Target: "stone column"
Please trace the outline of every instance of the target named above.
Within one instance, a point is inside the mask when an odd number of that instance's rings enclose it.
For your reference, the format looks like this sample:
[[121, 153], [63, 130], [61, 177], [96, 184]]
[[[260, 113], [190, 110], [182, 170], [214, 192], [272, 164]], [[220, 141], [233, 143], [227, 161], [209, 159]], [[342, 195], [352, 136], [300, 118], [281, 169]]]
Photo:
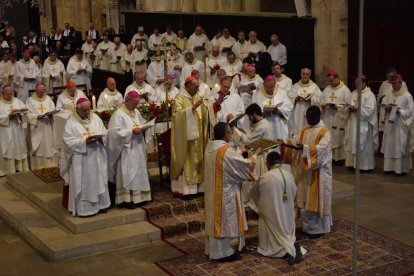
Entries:
[[218, 0], [218, 7], [220, 12], [240, 12], [242, 9], [242, 0]]
[[195, 10], [198, 12], [214, 12], [218, 10], [217, 5], [217, 1], [215, 0], [196, 0], [196, 6]]
[[52, 6], [52, 5], [51, 1], [40, 1], [39, 4], [40, 24], [41, 30], [44, 30], [48, 35], [50, 32], [50, 28], [54, 27], [53, 26]]
[[260, 0], [242, 0], [242, 11], [247, 12], [260, 12], [261, 10]]
[[117, 33], [118, 33], [120, 24], [120, 5], [119, 0], [107, 0], [106, 18], [108, 27], [112, 27], [115, 31]]
[[[181, 0], [181, 6], [179, 10], [184, 12], [191, 12], [195, 11], [195, 0]], [[182, 7], [182, 10], [181, 9]]]
[[322, 88], [327, 85], [326, 76], [327, 71], [333, 69], [337, 71], [341, 80], [347, 83], [348, 45], [348, 1], [346, 0], [329, 1], [319, 0], [313, 0], [311, 8], [312, 15], [316, 20], [314, 31], [315, 65], [315, 70], [314, 74], [316, 83]]

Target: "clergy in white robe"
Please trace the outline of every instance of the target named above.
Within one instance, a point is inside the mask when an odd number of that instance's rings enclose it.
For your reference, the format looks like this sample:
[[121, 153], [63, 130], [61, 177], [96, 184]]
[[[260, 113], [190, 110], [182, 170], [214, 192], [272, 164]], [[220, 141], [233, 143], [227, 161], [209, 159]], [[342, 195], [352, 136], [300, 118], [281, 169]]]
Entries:
[[291, 164], [292, 172], [295, 178], [297, 186], [296, 205], [300, 210], [303, 224], [303, 232], [313, 239], [331, 231], [332, 221], [331, 203], [332, 195], [332, 154], [330, 136], [329, 130], [320, 119], [321, 112], [318, 106], [312, 106], [307, 109], [306, 114], [307, 125], [303, 127], [299, 134], [292, 139], [285, 140], [280, 149], [282, 155], [285, 163]]
[[189, 52], [188, 51], [185, 55], [185, 63], [184, 63], [182, 68], [181, 75], [180, 86], [183, 88], [186, 79], [191, 76], [192, 71], [195, 70], [199, 71], [201, 80], [205, 81], [205, 64], [199, 60], [195, 59], [193, 53]]
[[270, 55], [273, 62], [276, 62], [283, 66], [284, 65], [286, 65], [287, 61], [287, 51], [286, 46], [282, 44], [279, 40], [279, 38], [276, 34], [272, 34], [270, 38], [271, 44], [267, 49], [267, 51]]
[[249, 34], [249, 41], [245, 42], [247, 43], [246, 48], [247, 46], [247, 52], [249, 53], [256, 54], [260, 52], [266, 52], [267, 49], [263, 43], [257, 39], [257, 33], [254, 31], [250, 31]]
[[54, 87], [65, 86], [66, 84], [66, 72], [65, 68], [63, 64], [57, 57], [56, 52], [51, 51], [48, 58], [45, 60], [42, 71], [43, 82], [45, 85], [45, 89], [48, 94], [52, 93]]
[[20, 171], [20, 172], [29, 170], [27, 158], [27, 150], [25, 136], [22, 125], [22, 117], [26, 108], [25, 104], [17, 98], [15, 98], [13, 88], [9, 85], [7, 85], [2, 88], [2, 94], [0, 98], [0, 176], [3, 176]]
[[29, 97], [29, 90], [34, 90], [37, 81], [41, 81], [41, 72], [34, 61], [30, 57], [30, 53], [26, 50], [23, 54], [23, 58], [17, 62], [14, 73], [15, 83], [17, 84], [16, 89], [17, 96], [22, 102], [26, 102]]
[[99, 68], [100, 69], [105, 70], [109, 70], [110, 68], [110, 61], [114, 52], [110, 50], [114, 47], [114, 43], [110, 41], [107, 34], [103, 34], [103, 41], [100, 42], [97, 47], [98, 58], [100, 59]]
[[114, 78], [110, 77], [108, 77], [106, 83], [106, 88], [100, 93], [97, 104], [97, 110], [100, 111], [116, 108], [120, 107], [123, 101], [123, 97], [121, 93], [117, 90], [116, 86], [116, 82]]
[[261, 255], [280, 258], [285, 257], [290, 265], [300, 262], [302, 254], [300, 245], [296, 242], [295, 229], [296, 225], [295, 220], [295, 200], [297, 188], [293, 175], [282, 167], [280, 156], [277, 152], [270, 152], [266, 157], [266, 164], [268, 171], [260, 177], [258, 184], [253, 187], [251, 191], [251, 195], [258, 209], [259, 219], [259, 241], [257, 251]]
[[135, 72], [139, 69], [143, 69], [144, 71], [147, 69], [148, 51], [147, 49], [143, 48], [142, 41], [138, 40], [135, 45], [135, 49], [133, 51], [131, 55], [131, 61], [130, 65], [133, 73], [135, 74]]
[[[389, 67], [386, 71], [386, 80], [384, 80], [381, 84], [380, 89], [379, 87], [377, 98], [378, 96], [379, 112], [379, 119], [380, 117], [379, 124], [379, 131], [382, 132], [384, 131], [385, 122], [384, 119], [385, 111], [384, 106], [380, 105], [383, 99], [387, 94], [392, 93], [393, 90], [392, 85], [392, 77], [396, 75], [397, 74], [397, 70], [393, 67]], [[403, 86], [408, 92], [408, 89], [405, 82], [403, 80]]]
[[293, 106], [287, 94], [283, 89], [276, 86], [276, 80], [274, 76], [270, 75], [265, 78], [262, 88], [254, 93], [252, 98], [254, 103], [256, 103], [262, 108], [265, 118], [269, 123], [271, 127], [270, 133], [272, 134], [271, 139], [275, 140], [280, 139], [286, 139], [290, 137], [290, 127], [288, 122], [291, 117]]
[[102, 121], [96, 114], [90, 112], [90, 102], [85, 98], [81, 98], [77, 101], [76, 109], [68, 119], [65, 125], [63, 136], [63, 148], [60, 163], [60, 174], [63, 179], [66, 186], [69, 186], [69, 197], [68, 210], [75, 216], [85, 217], [94, 215], [100, 212], [106, 212], [106, 210], [111, 204], [108, 189], [108, 174], [107, 155], [102, 140], [106, 135], [106, 130]]
[[137, 109], [139, 102], [139, 95], [137, 91], [132, 91], [126, 96], [125, 101], [117, 111], [112, 116], [109, 123], [107, 144], [108, 160], [108, 175], [109, 181], [116, 183], [116, 196], [115, 203], [120, 207], [125, 207], [129, 209], [135, 209], [136, 204], [151, 200], [151, 194], [147, 166], [147, 158], [146, 154], [144, 132], [140, 126], [146, 123]]
[[5, 85], [13, 82], [14, 69], [13, 67], [13, 70], [10, 70], [11, 64], [11, 60], [10, 62], [8, 53], [3, 53], [2, 58], [2, 59], [0, 62], [0, 86]]
[[51, 112], [55, 111], [55, 105], [50, 97], [45, 94], [45, 86], [42, 84], [37, 84], [35, 90], [31, 97], [27, 100], [26, 105], [28, 109], [27, 115], [30, 128], [30, 152], [31, 156], [30, 161], [31, 165], [31, 169], [40, 169], [44, 168], [57, 167], [58, 164], [57, 153], [53, 128], [53, 115]]
[[385, 96], [382, 102], [385, 110], [384, 118], [385, 124], [381, 151], [384, 155], [384, 172], [393, 172], [399, 175], [402, 175], [409, 172], [412, 166], [411, 159], [411, 153], [413, 150], [411, 139], [414, 115], [413, 114], [414, 103], [410, 92], [406, 90], [402, 83], [403, 83], [401, 75], [398, 74], [393, 77], [392, 82], [393, 91]]
[[[236, 93], [230, 93], [231, 81], [231, 77], [225, 77], [221, 79], [220, 89], [214, 96], [214, 102], [212, 103], [213, 107], [214, 114], [210, 114], [210, 123], [214, 126], [218, 122], [228, 122], [232, 119], [243, 113], [245, 109], [244, 104], [240, 96]], [[210, 108], [209, 111], [211, 113]]]
[[292, 118], [291, 123], [291, 127], [292, 135], [297, 135], [306, 124], [305, 115], [307, 109], [311, 106], [320, 106], [322, 101], [322, 93], [319, 88], [310, 78], [311, 74], [311, 70], [308, 68], [302, 68], [301, 71], [301, 80], [294, 84], [292, 90], [288, 93], [289, 97], [294, 105]]
[[179, 92], [178, 88], [177, 88], [173, 85], [174, 83], [174, 76], [172, 75], [167, 75], [167, 78], [165, 84], [161, 85], [160, 85], [155, 89], [155, 93], [149, 98], [149, 102], [160, 104], [161, 102], [165, 102], [168, 98], [168, 101], [175, 99]]
[[154, 31], [154, 33], [149, 36], [148, 41], [148, 49], [153, 51], [158, 47], [156, 46], [160, 46], [163, 44], [162, 40], [162, 36], [160, 33], [158, 28], [155, 28]]
[[66, 69], [68, 76], [68, 81], [72, 81], [76, 83], [78, 85], [86, 84], [87, 85], [87, 89], [90, 90], [91, 88], [92, 68], [88, 61], [83, 57], [83, 52], [79, 49], [75, 51], [75, 56], [71, 57], [69, 61]]
[[236, 57], [235, 53], [231, 51], [229, 52], [228, 52], [226, 60], [223, 63], [221, 68], [224, 70], [227, 76], [233, 77], [241, 71], [242, 67], [242, 62], [238, 59]]
[[184, 64], [184, 56], [176, 49], [172, 48], [168, 53], [167, 55], [168, 67], [168, 71], [170, 72], [174, 72], [174, 86], [180, 86], [181, 75], [181, 71]]
[[177, 36], [172, 30], [171, 26], [167, 26], [166, 29], [166, 33], [165, 31], [162, 35], [162, 39], [164, 39], [169, 43], [174, 45], [176, 41], [177, 37]]
[[204, 191], [203, 183], [204, 151], [208, 140], [207, 135], [208, 120], [207, 109], [203, 104], [203, 100], [197, 92], [199, 84], [198, 80], [193, 77], [188, 77], [185, 83], [186, 90], [179, 93], [175, 99], [172, 110], [171, 139], [171, 164], [170, 168], [171, 186], [172, 193], [178, 195], [187, 195], [196, 194]]
[[75, 111], [76, 105], [77, 100], [82, 97], [86, 97], [82, 90], [80, 90], [76, 89], [76, 85], [74, 82], [70, 81], [67, 84], [66, 89], [59, 96], [56, 105], [56, 109], [60, 110], [69, 111]]
[[120, 37], [116, 36], [115, 36], [113, 45], [114, 46], [109, 49], [111, 57], [109, 60], [109, 71], [110, 71], [122, 74], [123, 72], [122, 66], [121, 63], [122, 56], [125, 50], [126, 50], [126, 46], [125, 44], [121, 42]]
[[141, 25], [140, 27], [139, 25], [138, 30], [136, 34], [135, 33], [131, 40], [131, 46], [132, 44], [135, 48], [136, 46], [136, 42], [139, 41], [142, 43], [143, 48], [148, 49], [148, 37], [146, 33], [145, 35], [144, 29]]
[[82, 50], [84, 54], [84, 58], [88, 60], [91, 65], [94, 63], [92, 59], [91, 61], [91, 55], [93, 55], [95, 51], [95, 50], [93, 47], [93, 41], [91, 37], [90, 36], [86, 36], [86, 41], [82, 44], [81, 49]]
[[[376, 98], [370, 88], [366, 86], [366, 80], [365, 76], [361, 76], [361, 78], [355, 81], [355, 85], [361, 89], [361, 112], [360, 143], [359, 148], [360, 152], [359, 157], [359, 168], [366, 171], [375, 169], [375, 153], [378, 148], [378, 128], [377, 105]], [[358, 100], [358, 89], [355, 89], [350, 95], [347, 100], [347, 103], [349, 111], [349, 117], [347, 123], [347, 127], [345, 141], [345, 153], [346, 157], [345, 164], [348, 167], [355, 167], [355, 161], [358, 148], [356, 142], [357, 123], [358, 117], [357, 118]]]
[[209, 86], [211, 88], [213, 87], [215, 83], [217, 83], [218, 79], [217, 76], [217, 72], [222, 66], [226, 59], [224, 56], [220, 55], [220, 49], [218, 45], [212, 47], [212, 52], [206, 60], [206, 75], [207, 79], [206, 82]]
[[248, 50], [248, 45], [246, 40], [245, 39], [245, 34], [243, 31], [239, 31], [238, 34], [238, 39], [234, 44], [232, 48], [232, 50], [236, 55], [236, 57], [242, 61], [243, 59], [247, 57], [249, 53]]
[[257, 73], [256, 75], [256, 70], [254, 64], [249, 64], [246, 68], [246, 74], [241, 74], [233, 78], [233, 81], [237, 90], [241, 96], [243, 100], [245, 107], [247, 107], [253, 103], [252, 97], [255, 92], [261, 89], [263, 84], [263, 80]]
[[195, 29], [194, 33], [189, 37], [186, 48], [187, 51], [194, 53], [195, 58], [200, 61], [204, 61], [204, 57], [205, 55], [206, 49], [209, 49], [209, 40], [207, 36], [203, 33], [202, 27], [198, 25]]
[[165, 78], [164, 65], [164, 60], [161, 59], [161, 54], [158, 50], [154, 55], [154, 60], [150, 63], [146, 72], [146, 79], [149, 84], [155, 89], [157, 86], [163, 83]]
[[226, 123], [220, 122], [214, 128], [214, 140], [208, 142], [205, 153], [205, 164], [204, 168], [205, 180], [205, 231], [206, 235], [205, 252], [211, 260], [222, 261], [233, 261], [241, 259], [239, 252], [245, 246], [245, 232], [248, 228], [243, 204], [243, 196], [241, 192], [241, 186], [243, 181], [252, 180], [256, 157], [261, 152], [258, 150], [248, 159], [243, 158], [243, 156], [228, 145], [228, 143], [231, 139], [232, 130]]
[[322, 116], [324, 124], [329, 128], [331, 134], [333, 161], [340, 161], [345, 160], [345, 144], [346, 126], [348, 115], [348, 110], [346, 107], [347, 99], [350, 95], [350, 90], [339, 78], [338, 73], [334, 70], [330, 70], [327, 75], [329, 85], [322, 92], [323, 96], [321, 105], [322, 109]]
[[224, 28], [223, 29], [223, 36], [218, 39], [218, 43], [217, 44], [222, 55], [225, 56], [226, 56], [228, 52], [230, 52], [232, 48], [236, 41], [230, 34], [230, 32], [228, 28], [226, 27]]
[[130, 91], [135, 91], [139, 93], [141, 98], [141, 103], [144, 102], [148, 102], [151, 97], [153, 97], [153, 96], [155, 92], [151, 85], [150, 85], [144, 81], [145, 79], [145, 74], [144, 70], [140, 69], [139, 69], [135, 72], [134, 76], [135, 78], [134, 82], [127, 87], [124, 94], [124, 99]]
[[282, 72], [284, 71], [279, 63], [275, 63], [272, 68], [272, 71], [276, 79], [276, 85], [280, 88], [284, 90], [288, 93], [290, 92], [293, 87], [292, 80], [284, 74]]
[[131, 64], [133, 64], [132, 61], [133, 46], [130, 44], [128, 44], [123, 52], [121, 56], [121, 66], [124, 73], [128, 73], [131, 72], [132, 67]]

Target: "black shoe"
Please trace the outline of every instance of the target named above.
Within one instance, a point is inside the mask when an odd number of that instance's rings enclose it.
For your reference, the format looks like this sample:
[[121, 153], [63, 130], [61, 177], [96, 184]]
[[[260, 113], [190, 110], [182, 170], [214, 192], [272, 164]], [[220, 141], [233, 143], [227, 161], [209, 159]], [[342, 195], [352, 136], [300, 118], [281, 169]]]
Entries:
[[401, 177], [406, 175], [406, 173], [395, 173], [396, 176]]
[[128, 209], [132, 210], [137, 208], [133, 202], [129, 202], [127, 203], [126, 204], [126, 209]]
[[385, 174], [388, 175], [394, 174], [394, 171], [384, 171]]
[[291, 255], [288, 253], [282, 258], [286, 259], [290, 267], [291, 266], [295, 264], [295, 258]]
[[241, 254], [250, 253], [256, 251], [257, 248], [253, 246], [244, 246], [242, 250], [238, 252]]
[[126, 208], [127, 207], [127, 203], [125, 202], [121, 202], [123, 203], [117, 204], [118, 209], [119, 208]]
[[135, 203], [134, 202], [134, 206], [137, 208], [141, 207], [147, 204], [147, 202], [143, 201], [145, 202]]
[[99, 213], [102, 213], [103, 214], [108, 212], [108, 208], [104, 208], [106, 209], [101, 209], [100, 208]]
[[236, 251], [233, 255], [226, 257], [215, 260], [217, 262], [221, 262], [219, 263], [226, 262], [233, 262], [239, 260], [243, 259], [242, 258], [238, 251]]
[[295, 261], [295, 263], [300, 263], [302, 260], [302, 256], [301, 247], [299, 243], [297, 242], [294, 243], [294, 244], [296, 252]]
[[324, 235], [322, 234], [307, 234], [310, 239], [317, 239], [321, 237], [322, 236]]

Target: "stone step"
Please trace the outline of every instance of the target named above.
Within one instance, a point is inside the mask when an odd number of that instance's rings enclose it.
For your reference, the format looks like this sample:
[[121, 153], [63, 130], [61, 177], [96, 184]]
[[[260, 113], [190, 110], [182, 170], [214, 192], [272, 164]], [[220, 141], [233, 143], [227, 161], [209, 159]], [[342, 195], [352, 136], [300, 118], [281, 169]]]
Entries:
[[8, 175], [6, 180], [9, 185], [15, 189], [25, 197], [67, 228], [74, 233], [78, 234], [83, 233], [90, 232], [120, 225], [134, 223], [146, 220], [145, 211], [139, 208], [132, 210], [113, 208], [109, 210], [106, 214], [100, 214], [86, 219], [84, 218], [75, 217], [66, 209], [61, 206], [63, 182], [58, 182], [46, 183], [31, 172], [24, 172]]
[[42, 255], [48, 260], [57, 261], [72, 259], [100, 252], [118, 249], [142, 244], [160, 240], [161, 236], [160, 230], [146, 221], [142, 221], [121, 225], [81, 234], [74, 234], [65, 227], [60, 224], [37, 206], [22, 196], [6, 184], [0, 183], [0, 216], [12, 227], [30, 244]]

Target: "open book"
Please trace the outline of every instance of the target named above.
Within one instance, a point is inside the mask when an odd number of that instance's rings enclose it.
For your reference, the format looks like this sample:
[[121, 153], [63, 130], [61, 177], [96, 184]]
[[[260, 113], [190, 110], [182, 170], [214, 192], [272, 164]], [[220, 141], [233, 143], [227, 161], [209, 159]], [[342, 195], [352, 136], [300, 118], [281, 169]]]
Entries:
[[262, 139], [257, 140], [250, 144], [250, 146], [253, 150], [262, 149], [262, 151], [277, 147], [280, 145], [279, 141], [264, 138]]
[[47, 112], [42, 115], [44, 116], [50, 116], [60, 112], [60, 110], [53, 110], [48, 112]]
[[305, 95], [299, 95], [299, 97], [305, 100], [306, 101], [307, 101], [314, 95], [312, 94], [309, 94]]
[[95, 140], [101, 139], [106, 135], [103, 134], [98, 134], [96, 135], [88, 136], [88, 139], [97, 139]]
[[155, 124], [156, 118], [155, 118], [142, 125], [141, 127], [142, 131], [145, 131], [150, 128], [155, 126]]
[[247, 93], [256, 89], [256, 87], [254, 83], [250, 83], [246, 85], [241, 85], [240, 88], [240, 93]]
[[228, 122], [229, 126], [235, 126], [239, 120], [243, 118], [245, 115], [245, 113], [242, 113], [238, 115], [232, 119]]
[[265, 105], [263, 106], [263, 110], [264, 112], [268, 112], [270, 113], [274, 111], [276, 107], [277, 108], [278, 108], [282, 106], [283, 104], [283, 102], [279, 102], [281, 103], [277, 103], [276, 105]]
[[17, 114], [21, 114], [27, 112], [28, 110], [27, 108], [23, 108], [21, 109], [16, 109], [9, 113], [9, 116]]

